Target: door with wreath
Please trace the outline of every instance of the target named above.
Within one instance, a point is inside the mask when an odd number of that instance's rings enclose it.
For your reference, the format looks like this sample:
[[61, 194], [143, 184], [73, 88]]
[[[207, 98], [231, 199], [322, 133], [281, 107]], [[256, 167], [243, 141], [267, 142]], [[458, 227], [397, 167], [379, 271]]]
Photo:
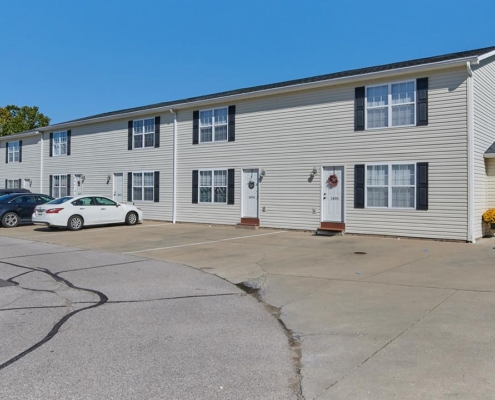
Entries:
[[242, 218], [259, 218], [259, 202], [258, 198], [259, 180], [259, 173], [258, 169], [243, 169], [242, 184]]
[[322, 175], [322, 210], [321, 217], [323, 222], [343, 222], [344, 212], [344, 168], [335, 166], [336, 167], [324, 167]]

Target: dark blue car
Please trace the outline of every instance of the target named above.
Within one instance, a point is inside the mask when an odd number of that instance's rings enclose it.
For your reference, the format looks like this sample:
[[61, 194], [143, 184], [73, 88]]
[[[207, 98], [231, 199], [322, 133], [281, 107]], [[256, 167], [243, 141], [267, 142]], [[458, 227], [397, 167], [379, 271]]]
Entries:
[[36, 206], [53, 200], [55, 198], [43, 194], [27, 193], [17, 193], [15, 194], [9, 194], [0, 196], [0, 220], [3, 227], [8, 228], [16, 227], [20, 223], [26, 222], [31, 224], [32, 220], [32, 215]]

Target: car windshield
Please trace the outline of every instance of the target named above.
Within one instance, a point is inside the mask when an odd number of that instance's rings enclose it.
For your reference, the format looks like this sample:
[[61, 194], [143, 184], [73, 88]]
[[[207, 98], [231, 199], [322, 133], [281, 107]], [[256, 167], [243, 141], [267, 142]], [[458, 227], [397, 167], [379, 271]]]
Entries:
[[58, 198], [54, 200], [47, 203], [45, 204], [61, 204], [66, 202], [72, 199], [74, 197], [65, 196], [67, 197], [64, 197]]

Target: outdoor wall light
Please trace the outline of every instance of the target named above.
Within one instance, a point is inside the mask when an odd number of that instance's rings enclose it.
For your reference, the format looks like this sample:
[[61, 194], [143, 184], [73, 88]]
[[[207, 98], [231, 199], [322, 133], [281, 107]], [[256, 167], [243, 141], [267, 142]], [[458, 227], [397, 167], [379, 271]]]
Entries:
[[110, 174], [108, 174], [106, 178], [107, 178], [107, 184], [111, 181], [112, 175]]
[[318, 172], [316, 167], [314, 167], [310, 175], [313, 177], [317, 175], [317, 171]]
[[262, 178], [265, 177], [266, 173], [264, 169], [261, 169], [260, 174], [260, 175]]

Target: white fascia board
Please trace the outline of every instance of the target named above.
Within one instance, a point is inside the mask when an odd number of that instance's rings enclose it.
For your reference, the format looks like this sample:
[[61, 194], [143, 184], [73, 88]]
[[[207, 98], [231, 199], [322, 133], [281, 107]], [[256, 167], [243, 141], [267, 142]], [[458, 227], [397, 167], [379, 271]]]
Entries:
[[251, 92], [232, 95], [221, 96], [213, 98], [184, 103], [176, 103], [165, 106], [136, 111], [126, 112], [125, 113], [79, 121], [58, 124], [41, 128], [38, 129], [45, 132], [66, 129], [70, 127], [91, 124], [125, 118], [132, 118], [160, 112], [167, 112], [171, 109], [178, 110], [204, 106], [221, 102], [229, 102], [271, 95], [331, 86], [347, 83], [362, 81], [415, 73], [465, 66], [467, 61], [473, 64], [478, 64], [478, 56], [467, 57], [444, 61], [401, 68], [390, 70], [374, 72], [333, 79], [314, 82], [296, 84], [282, 87], [259, 90]]
[[481, 61], [486, 59], [495, 55], [495, 50], [492, 51], [487, 53], [486, 53], [478, 57], [478, 61]]
[[10, 141], [20, 139], [27, 137], [31, 137], [35, 136], [40, 135], [41, 131], [41, 128], [36, 131], [31, 131], [20, 133], [9, 135], [4, 136], [0, 136], [0, 141]]

